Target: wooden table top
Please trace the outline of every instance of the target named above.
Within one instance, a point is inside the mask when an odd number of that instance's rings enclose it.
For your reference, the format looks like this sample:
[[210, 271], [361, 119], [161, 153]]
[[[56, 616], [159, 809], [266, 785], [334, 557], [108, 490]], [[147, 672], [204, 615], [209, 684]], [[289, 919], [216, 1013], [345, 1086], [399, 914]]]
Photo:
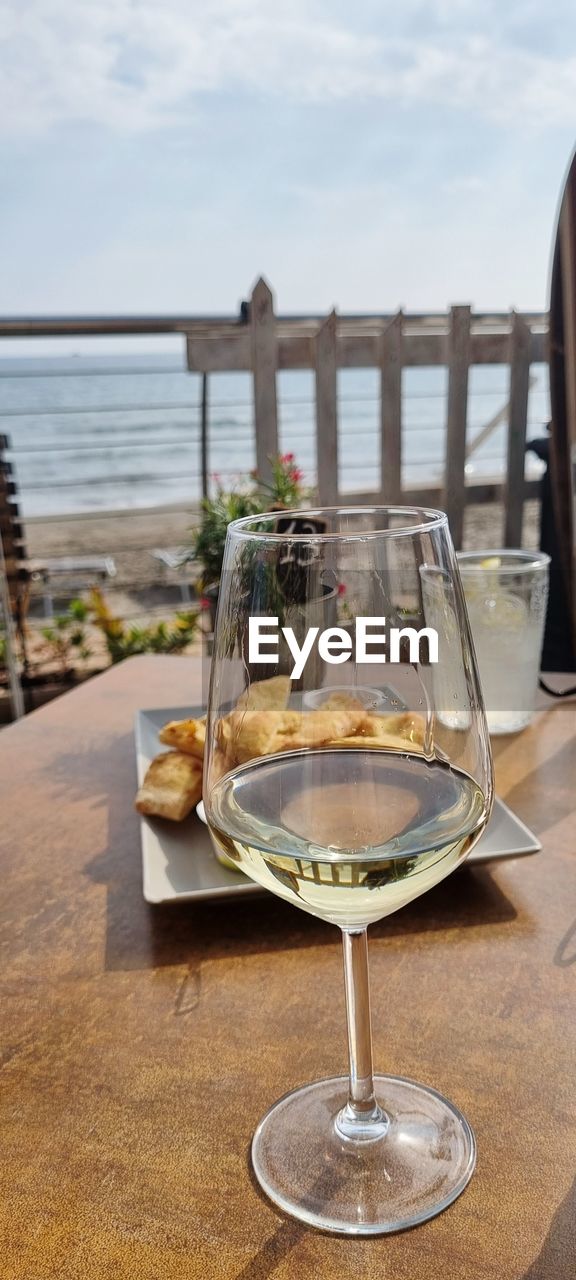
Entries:
[[576, 1274], [576, 1104], [574, 1087], [576, 967], [575, 703], [549, 703], [528, 732], [495, 743], [498, 791], [544, 841], [541, 855], [461, 872], [370, 931], [375, 1066], [431, 1083], [462, 1107], [477, 1133], [479, 1156], [476, 1174], [464, 1195], [441, 1216], [407, 1233], [363, 1241], [323, 1235], [282, 1217], [258, 1191], [249, 1172], [248, 1148], [256, 1123], [275, 1098], [304, 1081], [346, 1071], [346, 1050], [341, 955], [337, 930], [270, 896], [149, 908], [142, 899], [139, 830], [132, 804], [135, 780], [132, 719], [136, 708], [199, 702], [200, 663], [186, 658], [133, 658], [0, 734], [2, 1080], [1, 1109], [3, 1276], [6, 1280], [121, 1280], [290, 1280], [352, 1277], [373, 1280], [567, 1280]]

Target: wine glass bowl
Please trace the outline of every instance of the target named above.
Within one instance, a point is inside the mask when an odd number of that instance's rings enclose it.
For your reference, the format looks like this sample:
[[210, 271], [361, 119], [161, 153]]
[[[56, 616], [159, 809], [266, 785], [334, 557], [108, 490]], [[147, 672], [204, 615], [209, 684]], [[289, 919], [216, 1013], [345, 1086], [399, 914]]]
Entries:
[[401, 1229], [439, 1212], [463, 1190], [474, 1168], [474, 1138], [463, 1116], [434, 1090], [399, 1077], [373, 1076], [366, 939], [366, 927], [426, 891], [459, 865], [484, 829], [493, 797], [490, 748], [458, 570], [444, 514], [402, 508], [336, 508], [250, 517], [229, 526], [215, 629], [206, 743], [205, 809], [216, 844], [252, 879], [300, 908], [339, 926], [343, 933], [350, 1075], [303, 1086], [276, 1103], [258, 1127], [251, 1152], [256, 1176], [271, 1199], [299, 1219], [336, 1232], [369, 1234]]

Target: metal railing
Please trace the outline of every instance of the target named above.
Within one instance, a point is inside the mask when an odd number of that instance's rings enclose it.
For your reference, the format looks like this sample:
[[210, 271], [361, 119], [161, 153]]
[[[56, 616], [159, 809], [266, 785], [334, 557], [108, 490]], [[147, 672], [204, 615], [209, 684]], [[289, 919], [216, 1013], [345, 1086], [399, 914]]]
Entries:
[[[509, 545], [520, 542], [524, 499], [535, 489], [525, 478], [524, 465], [531, 364], [546, 359], [547, 316], [542, 313], [472, 313], [469, 307], [453, 307], [448, 313], [410, 314], [332, 314], [328, 317], [275, 315], [271, 291], [261, 279], [237, 316], [15, 317], [0, 319], [0, 337], [55, 337], [181, 335], [186, 339], [187, 370], [203, 375], [198, 398], [134, 405], [120, 403], [97, 406], [25, 407], [0, 412], [5, 425], [27, 415], [127, 414], [140, 409], [171, 414], [175, 433], [155, 441], [145, 437], [146, 422], [123, 423], [121, 437], [116, 423], [115, 438], [87, 443], [71, 438], [50, 446], [52, 450], [96, 453], [128, 447], [130, 437], [138, 439], [139, 450], [185, 446], [196, 451], [197, 467], [160, 474], [164, 482], [188, 480], [204, 496], [209, 488], [211, 428], [216, 403], [210, 404], [209, 379], [213, 373], [250, 373], [253, 384], [253, 422], [236, 425], [230, 437], [219, 431], [218, 443], [253, 447], [260, 473], [265, 474], [279, 445], [277, 373], [284, 370], [311, 370], [315, 384], [315, 480], [322, 501], [336, 501], [355, 489], [359, 500], [437, 501], [447, 508], [456, 545], [461, 543], [465, 503], [504, 497], [506, 505], [506, 540]], [[412, 462], [412, 484], [405, 484], [402, 445], [412, 429], [405, 422], [404, 408], [408, 398], [402, 384], [402, 372], [425, 366], [447, 369], [444, 466], [441, 481], [425, 485], [413, 479], [417, 463]], [[336, 388], [338, 370], [373, 369], [380, 374], [378, 475], [374, 487], [361, 491], [341, 479], [349, 480], [358, 462], [348, 459], [344, 468], [339, 457], [338, 413], [345, 401]], [[509, 395], [472, 438], [468, 414], [470, 369], [473, 365], [509, 365]], [[495, 474], [489, 482], [470, 475], [470, 460], [499, 427], [509, 422], [505, 476]], [[150, 481], [159, 473], [154, 465], [153, 474], [104, 474], [90, 482], [110, 486]], [[100, 369], [100, 375], [162, 373], [170, 371], [153, 365]], [[32, 456], [33, 447], [15, 445], [12, 454]], [[52, 487], [49, 477], [36, 483], [36, 492]], [[221, 475], [234, 474], [235, 467], [218, 466]], [[187, 421], [174, 422], [174, 412], [186, 412]], [[292, 429], [290, 446], [299, 445], [298, 432]], [[60, 487], [75, 487], [74, 480], [66, 480]], [[51, 376], [30, 371], [27, 377]], [[428, 456], [419, 465], [428, 470]], [[299, 437], [311, 437], [308, 428]]]
[[[504, 503], [506, 545], [521, 543], [524, 502], [536, 493], [536, 481], [526, 477], [524, 457], [528, 427], [541, 430], [547, 413], [529, 417], [531, 365], [546, 361], [547, 317], [544, 313], [475, 313], [462, 305], [444, 313], [392, 314], [275, 315], [271, 289], [261, 280], [236, 316], [12, 317], [0, 319], [0, 339], [181, 336], [184, 360], [104, 360], [95, 368], [26, 368], [24, 384], [22, 370], [0, 362], [0, 432], [11, 436], [10, 456], [24, 510], [27, 537], [54, 524], [66, 525], [73, 548], [75, 522], [93, 521], [93, 528], [104, 531], [110, 508], [127, 530], [146, 517], [146, 538], [131, 537], [130, 552], [149, 554], [155, 521], [161, 543], [165, 510], [191, 518], [199, 498], [210, 490], [212, 468], [218, 470], [223, 482], [256, 463], [264, 475], [272, 455], [284, 447], [294, 451], [323, 502], [423, 502], [447, 508], [455, 542], [460, 545], [466, 504], [501, 499]], [[170, 394], [147, 395], [141, 382], [138, 399], [109, 393], [118, 378], [144, 378], [183, 375], [182, 385], [170, 382]], [[474, 366], [502, 366], [507, 378], [499, 393], [473, 388], [470, 377]], [[346, 392], [337, 380], [351, 370], [374, 371], [377, 384], [373, 390]], [[278, 377], [286, 371], [308, 371], [307, 394], [278, 394]], [[215, 381], [221, 373], [246, 374], [247, 382], [240, 398], [222, 398]], [[87, 397], [79, 381], [96, 374], [110, 381], [106, 397]], [[73, 400], [49, 394], [53, 379], [73, 379]], [[419, 400], [434, 406], [433, 429], [428, 435], [417, 413]], [[436, 380], [430, 385], [413, 386], [414, 371], [430, 369]], [[116, 553], [103, 531], [97, 548], [103, 555]], [[469, 411], [486, 397], [486, 415]], [[16, 385], [29, 388], [28, 401], [15, 392]], [[117, 500], [129, 487], [132, 506]], [[186, 375], [197, 374], [191, 394]], [[479, 457], [483, 468], [472, 470]]]

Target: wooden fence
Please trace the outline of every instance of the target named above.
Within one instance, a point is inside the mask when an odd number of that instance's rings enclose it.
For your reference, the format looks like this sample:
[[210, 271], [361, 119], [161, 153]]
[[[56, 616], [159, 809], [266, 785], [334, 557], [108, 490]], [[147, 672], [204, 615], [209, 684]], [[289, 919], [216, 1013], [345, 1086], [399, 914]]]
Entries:
[[[465, 504], [501, 498], [505, 504], [505, 545], [521, 544], [524, 501], [537, 493], [537, 482], [525, 481], [525, 450], [531, 363], [547, 359], [547, 316], [541, 313], [473, 314], [469, 306], [454, 306], [445, 314], [413, 316], [399, 312], [391, 316], [371, 317], [338, 316], [334, 310], [324, 319], [275, 317], [272, 289], [260, 278], [240, 321], [200, 320], [186, 324], [188, 370], [207, 375], [218, 372], [249, 371], [253, 376], [257, 468], [266, 476], [270, 457], [278, 452], [277, 370], [313, 369], [315, 376], [316, 449], [319, 502], [330, 505], [343, 501], [364, 503], [417, 503], [441, 506], [448, 513], [455, 545], [461, 546]], [[402, 488], [402, 369], [417, 366], [445, 366], [448, 370], [445, 470], [442, 487]], [[380, 371], [380, 474], [371, 492], [341, 494], [339, 477], [337, 371], [346, 368], [374, 368]], [[501, 364], [510, 366], [509, 404], [471, 442], [468, 433], [468, 379], [472, 365]], [[507, 417], [508, 425], [506, 479], [467, 483], [466, 461], [476, 445]]]
[[[265, 280], [259, 280], [239, 316], [206, 317], [189, 315], [90, 317], [0, 317], [0, 338], [179, 335], [186, 341], [188, 369], [203, 376], [200, 467], [204, 492], [208, 485], [208, 380], [211, 373], [245, 371], [253, 376], [256, 453], [259, 471], [266, 476], [270, 457], [278, 452], [277, 371], [309, 369], [315, 373], [316, 451], [319, 500], [323, 503], [410, 503], [445, 507], [448, 512], [455, 544], [460, 547], [466, 503], [503, 499], [505, 506], [505, 543], [509, 546], [521, 544], [524, 501], [537, 493], [537, 483], [525, 481], [524, 464], [531, 363], [547, 360], [548, 316], [542, 313], [472, 313], [469, 306], [455, 306], [447, 313], [356, 316], [331, 313], [327, 317], [275, 316], [272, 293]], [[402, 487], [402, 369], [441, 365], [448, 369], [445, 468], [441, 486]], [[370, 368], [380, 370], [380, 463], [371, 492], [340, 492], [337, 379], [338, 369]], [[14, 588], [17, 581], [19, 532], [0, 515], [0, 624], [4, 614], [6, 654], [15, 716], [23, 713], [18, 664], [12, 655]], [[468, 380], [471, 366], [489, 364], [510, 366], [509, 402], [472, 437], [468, 421]], [[505, 421], [508, 427], [506, 477], [478, 482], [466, 475], [466, 460]], [[0, 500], [5, 502], [5, 516], [11, 513], [15, 500], [9, 473], [0, 463]]]

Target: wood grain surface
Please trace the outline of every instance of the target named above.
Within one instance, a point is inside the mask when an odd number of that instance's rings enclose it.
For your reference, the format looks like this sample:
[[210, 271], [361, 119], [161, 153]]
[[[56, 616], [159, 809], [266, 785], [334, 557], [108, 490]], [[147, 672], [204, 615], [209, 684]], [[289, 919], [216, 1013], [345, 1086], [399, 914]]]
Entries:
[[315, 1232], [279, 1215], [261, 1195], [249, 1172], [250, 1137], [265, 1108], [292, 1086], [346, 1069], [340, 939], [335, 929], [272, 897], [148, 908], [142, 899], [138, 819], [132, 808], [135, 774], [132, 721], [136, 708], [199, 702], [200, 664], [184, 658], [134, 658], [0, 734], [2, 1071], [1, 1080], [2, 1280], [120, 1280], [299, 1280], [310, 1276], [326, 1280], [567, 1280], [576, 1274], [576, 1107], [574, 1084], [576, 977], [575, 703], [549, 703], [529, 731], [496, 743], [498, 791], [543, 840], [542, 854], [486, 868], [464, 869], [398, 914], [370, 929], [376, 1066], [432, 1083], [462, 1107], [477, 1133], [478, 1168], [466, 1193], [440, 1217], [407, 1233], [371, 1240], [348, 1240]]

